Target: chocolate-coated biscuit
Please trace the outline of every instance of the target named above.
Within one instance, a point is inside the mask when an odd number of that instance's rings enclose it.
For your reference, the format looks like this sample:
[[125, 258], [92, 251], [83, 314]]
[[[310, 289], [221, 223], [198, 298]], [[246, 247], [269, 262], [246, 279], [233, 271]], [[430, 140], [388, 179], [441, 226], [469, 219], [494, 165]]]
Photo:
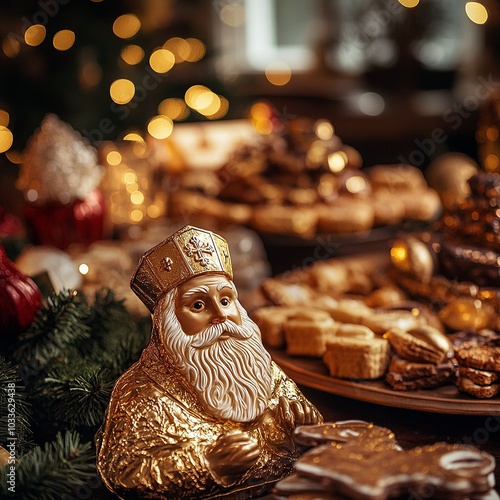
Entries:
[[[418, 363], [398, 359], [392, 360], [385, 378], [386, 382], [395, 390], [406, 391], [422, 389], [430, 389], [442, 386], [454, 382], [456, 378], [456, 368], [452, 360], [448, 360], [436, 365], [429, 363]], [[403, 368], [406, 364], [407, 370]]]
[[459, 366], [458, 369], [460, 377], [468, 378], [469, 379], [476, 384], [482, 386], [487, 386], [492, 384], [500, 380], [500, 373], [496, 372], [483, 370], [479, 370], [474, 368]]
[[401, 449], [396, 440], [394, 432], [387, 428], [375, 425], [369, 422], [361, 420], [346, 420], [314, 425], [300, 426], [295, 429], [294, 434], [294, 441], [302, 446], [311, 447], [327, 443], [334, 444], [339, 447], [348, 447], [357, 446], [357, 442], [362, 442], [369, 441], [369, 446], [372, 451], [381, 451], [389, 449]]
[[316, 447], [302, 455], [295, 464], [295, 469], [298, 474], [320, 481], [327, 486], [331, 493], [337, 493], [353, 499], [384, 500], [398, 494], [422, 494], [431, 487], [434, 493], [433, 497], [457, 500], [465, 500], [491, 491], [494, 485], [495, 460], [492, 456], [471, 446], [457, 444], [437, 443], [405, 451], [389, 450], [366, 455], [365, 450], [369, 447], [369, 443], [360, 444], [358, 448], [339, 448], [327, 444]]
[[493, 371], [500, 372], [500, 345], [477, 344], [476, 342], [465, 342], [460, 346], [455, 349], [455, 356], [460, 366], [465, 366], [482, 370]]
[[466, 393], [471, 395], [479, 399], [488, 399], [493, 397], [500, 393], [500, 384], [496, 383], [489, 385], [480, 385], [476, 384], [470, 379], [466, 377], [459, 377], [457, 380], [457, 387], [460, 392]]
[[338, 497], [329, 492], [327, 487], [315, 479], [309, 478], [296, 474], [292, 474], [277, 483], [273, 491], [279, 500], [280, 496], [288, 499], [315, 500], [336, 500]]
[[430, 363], [423, 363], [406, 360], [397, 355], [393, 355], [387, 371], [404, 375], [406, 379], [415, 379], [415, 378], [432, 376], [437, 374], [437, 365]]

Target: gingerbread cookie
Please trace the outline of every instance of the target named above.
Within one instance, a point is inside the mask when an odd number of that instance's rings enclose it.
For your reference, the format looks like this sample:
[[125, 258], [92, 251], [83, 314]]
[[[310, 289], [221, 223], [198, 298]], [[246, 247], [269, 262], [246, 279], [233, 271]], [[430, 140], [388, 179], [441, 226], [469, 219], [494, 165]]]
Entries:
[[[312, 435], [304, 441], [311, 443], [324, 443], [305, 452], [295, 463], [295, 474], [288, 480], [278, 482], [274, 491], [277, 495], [284, 495], [290, 498], [340, 498], [382, 500], [400, 495], [413, 495], [454, 500], [464, 500], [472, 498], [495, 498], [494, 481], [495, 458], [470, 445], [450, 444], [441, 442], [404, 451], [395, 444], [395, 440], [388, 437], [387, 430], [366, 422], [347, 421], [337, 424], [333, 423], [316, 426], [309, 432], [300, 428], [296, 432], [297, 436]], [[333, 434], [333, 440], [321, 437]], [[322, 486], [314, 488], [313, 483]]]
[[294, 434], [294, 438], [297, 443], [306, 447], [313, 447], [322, 444], [333, 443], [337, 446], [347, 447], [356, 446], [359, 441], [370, 441], [370, 449], [377, 452], [389, 449], [401, 449], [396, 440], [395, 435], [390, 429], [375, 425], [366, 421], [360, 420], [346, 420], [342, 421], [332, 422], [316, 425], [300, 426], [295, 429]]
[[298, 473], [321, 481], [329, 486], [330, 491], [339, 493], [351, 498], [382, 500], [402, 491], [423, 493], [429, 488], [433, 489], [435, 498], [466, 499], [472, 495], [486, 493], [494, 487], [493, 473], [495, 465], [494, 459], [491, 455], [481, 452], [472, 446], [438, 443], [417, 448], [407, 451], [390, 450], [365, 456], [365, 448], [355, 449], [337, 448], [326, 444], [307, 452], [296, 462], [295, 468]]
[[469, 341], [464, 343], [455, 349], [455, 356], [458, 362], [461, 366], [465, 366], [482, 370], [500, 372], [500, 345], [491, 345], [492, 339], [483, 344]]
[[339, 500], [340, 497], [328, 492], [328, 486], [324, 485], [313, 478], [309, 478], [296, 474], [292, 474], [279, 482], [279, 484], [275, 490], [276, 495], [272, 498], [279, 500]]

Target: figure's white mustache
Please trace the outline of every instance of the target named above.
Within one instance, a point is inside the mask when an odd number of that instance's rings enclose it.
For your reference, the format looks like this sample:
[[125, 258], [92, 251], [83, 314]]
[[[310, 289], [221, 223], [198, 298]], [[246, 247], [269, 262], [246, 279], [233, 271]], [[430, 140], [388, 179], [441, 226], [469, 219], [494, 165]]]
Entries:
[[230, 320], [227, 320], [223, 322], [208, 326], [200, 332], [194, 335], [194, 337], [191, 343], [191, 347], [198, 349], [201, 348], [208, 347], [215, 343], [222, 335], [227, 334], [234, 338], [243, 340], [252, 337], [252, 331], [243, 328]]

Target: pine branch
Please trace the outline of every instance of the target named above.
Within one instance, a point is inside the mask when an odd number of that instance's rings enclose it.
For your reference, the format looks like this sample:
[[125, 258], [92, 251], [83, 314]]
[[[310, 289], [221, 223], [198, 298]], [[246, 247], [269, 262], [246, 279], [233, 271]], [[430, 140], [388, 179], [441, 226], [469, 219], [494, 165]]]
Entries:
[[92, 319], [91, 324], [94, 346], [115, 356], [123, 345], [129, 345], [132, 337], [140, 350], [145, 346], [145, 337], [142, 330], [137, 321], [128, 310], [123, 299], [119, 300], [115, 298], [115, 294], [112, 290], [102, 289], [96, 292], [92, 308]]
[[19, 338], [20, 343], [14, 354], [14, 358], [24, 367], [34, 367], [39, 371], [46, 367], [51, 361], [62, 354], [65, 349], [90, 338], [90, 328], [89, 324], [91, 312], [85, 297], [75, 291], [65, 290], [58, 294], [51, 294], [47, 299], [35, 318], [31, 326]]
[[34, 403], [44, 415], [44, 418], [50, 418], [55, 426], [59, 428], [79, 429], [91, 435], [95, 432], [102, 421], [116, 378], [107, 368], [97, 363], [93, 363], [88, 360], [83, 359], [69, 365], [62, 363], [54, 365], [43, 379], [36, 384], [33, 390]]
[[101, 353], [100, 362], [107, 367], [110, 371], [117, 378], [128, 368], [139, 359], [140, 355], [146, 344], [145, 336], [138, 326], [138, 331], [131, 332], [127, 336], [120, 340], [118, 344], [114, 346], [113, 350], [107, 350]]
[[15, 366], [0, 356], [0, 445], [5, 446], [7, 442], [11, 442], [12, 437], [16, 440], [16, 449], [18, 453], [25, 453], [33, 444], [32, 439], [31, 420], [32, 416], [31, 407], [23, 384]]
[[91, 308], [85, 299], [77, 294], [67, 291], [58, 295], [52, 294], [31, 327], [21, 339], [21, 343], [15, 353], [21, 364], [22, 373], [26, 380], [31, 377], [28, 387], [32, 405], [37, 408], [36, 416], [37, 434], [53, 436], [56, 430], [75, 429], [90, 437], [96, 430], [102, 420], [115, 380], [138, 358], [147, 341], [150, 329], [150, 322], [138, 321], [126, 308], [123, 300], [117, 300], [111, 290], [103, 289], [97, 292]]
[[149, 318], [145, 321], [135, 317], [128, 311], [123, 300], [117, 300], [112, 290], [101, 289], [96, 293], [92, 308], [92, 319], [91, 323], [92, 333], [92, 342], [85, 345], [85, 353], [90, 359], [98, 361], [112, 372], [116, 378], [138, 359], [148, 340], [151, 328], [151, 323]]
[[94, 315], [93, 314], [92, 327], [97, 334], [105, 334], [109, 331], [109, 327], [115, 325], [125, 319], [129, 318], [130, 314], [126, 308], [124, 301], [124, 299], [117, 299], [113, 290], [109, 289], [101, 289], [96, 291], [92, 307]]
[[75, 432], [68, 432], [64, 434], [58, 433], [54, 442], [44, 444], [44, 448], [38, 446], [27, 454], [21, 457], [15, 465], [15, 491], [8, 490], [9, 484], [7, 474], [9, 470], [9, 465], [0, 469], [0, 496], [17, 500], [60, 500], [63, 496], [71, 493], [77, 488], [83, 485], [95, 476], [95, 458], [90, 441], [82, 445], [79, 434]]

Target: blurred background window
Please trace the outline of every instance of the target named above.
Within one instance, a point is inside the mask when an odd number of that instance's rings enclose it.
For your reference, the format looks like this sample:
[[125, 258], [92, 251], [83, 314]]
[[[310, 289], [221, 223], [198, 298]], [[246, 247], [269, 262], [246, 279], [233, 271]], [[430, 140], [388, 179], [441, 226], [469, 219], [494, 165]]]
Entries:
[[[460, 0], [374, 0], [369, 2], [362, 0], [240, 0], [236, 2], [215, 2], [215, 43], [219, 45], [220, 70], [226, 78], [242, 73], [264, 72], [270, 65], [279, 63], [287, 65], [293, 72], [320, 70], [351, 75], [360, 75], [368, 71], [394, 67], [406, 67], [408, 61], [430, 71], [453, 72], [462, 67], [474, 63], [482, 46], [482, 31], [479, 22], [472, 22], [466, 8], [466, 4], [477, 3]], [[440, 86], [451, 87], [449, 79]]]

